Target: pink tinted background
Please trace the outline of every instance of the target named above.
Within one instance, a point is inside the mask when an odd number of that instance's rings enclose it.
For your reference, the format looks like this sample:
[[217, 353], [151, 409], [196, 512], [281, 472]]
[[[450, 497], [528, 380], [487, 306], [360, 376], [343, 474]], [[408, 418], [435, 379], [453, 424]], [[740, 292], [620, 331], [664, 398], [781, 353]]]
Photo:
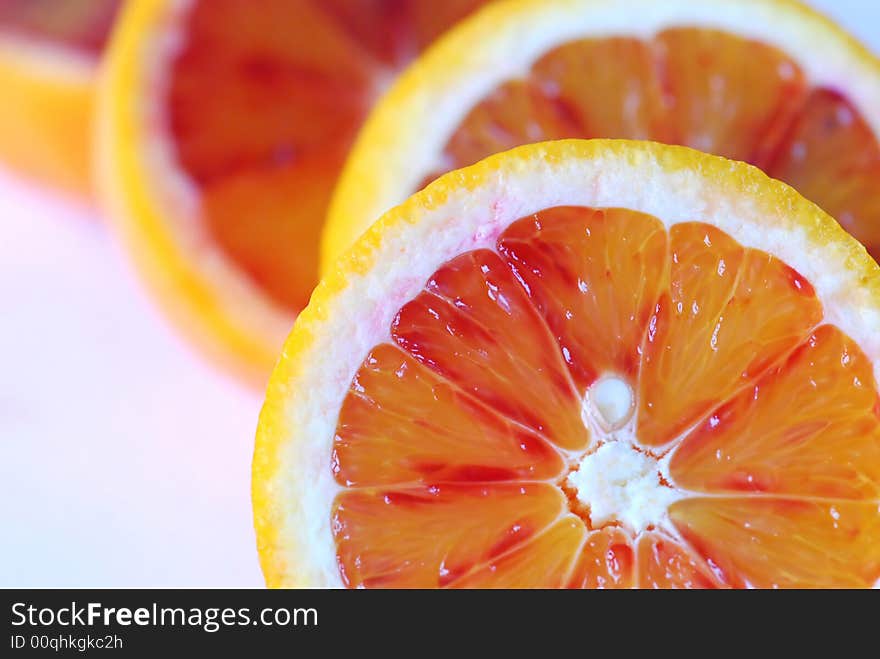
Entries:
[[[160, 316], [134, 276], [128, 262], [93, 212], [25, 184], [0, 169], [0, 510], [0, 586], [262, 586], [255, 546], [250, 504], [250, 462], [261, 395], [239, 385], [194, 354]], [[880, 3], [870, 0], [814, 0], [813, 4], [833, 17], [880, 53]]]

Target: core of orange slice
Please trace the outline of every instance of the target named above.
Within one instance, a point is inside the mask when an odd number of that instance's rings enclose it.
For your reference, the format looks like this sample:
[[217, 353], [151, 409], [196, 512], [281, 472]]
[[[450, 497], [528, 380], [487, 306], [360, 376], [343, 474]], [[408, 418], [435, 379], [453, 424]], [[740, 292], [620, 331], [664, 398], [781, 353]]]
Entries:
[[880, 258], [880, 60], [831, 22], [792, 0], [680, 0], [617, 2], [606, 0], [518, 0], [491, 7], [456, 27], [400, 79], [375, 110], [360, 137], [335, 194], [323, 244], [323, 260], [327, 267], [373, 220], [439, 174], [524, 143], [561, 138], [631, 138], [679, 144], [754, 164], [789, 184], [827, 211], [868, 248], [875, 259]]
[[263, 570], [270, 586], [433, 587], [871, 587], [880, 580], [880, 266], [827, 215], [788, 187], [747, 165], [686, 149], [645, 142], [572, 140], [520, 147], [439, 179], [379, 220], [320, 284], [289, 338], [271, 380], [259, 425], [253, 471], [255, 521]]
[[296, 313], [305, 306], [317, 278], [319, 238], [330, 194], [352, 141], [373, 102], [397, 71], [445, 28], [487, 0], [269, 0], [258, 2], [239, 0], [132, 0], [125, 7], [109, 51], [99, 104], [99, 182], [103, 201], [161, 302], [200, 346], [237, 370], [263, 383]]
[[0, 160], [20, 172], [45, 183], [83, 197], [91, 194], [91, 156], [93, 99], [98, 63], [121, 0], [0, 0], [0, 87], [3, 91], [3, 100], [0, 104]]

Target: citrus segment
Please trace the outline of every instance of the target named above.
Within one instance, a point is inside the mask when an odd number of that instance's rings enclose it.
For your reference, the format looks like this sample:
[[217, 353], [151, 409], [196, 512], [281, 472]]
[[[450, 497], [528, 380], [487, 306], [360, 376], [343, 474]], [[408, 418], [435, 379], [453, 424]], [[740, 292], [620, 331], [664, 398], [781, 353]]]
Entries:
[[669, 141], [727, 157], [762, 165], [782, 138], [780, 132], [790, 124], [802, 101], [806, 83], [798, 66], [792, 59], [773, 47], [716, 30], [680, 28], [660, 32], [655, 41], [658, 52], [659, 73], [669, 106], [667, 117]]
[[679, 501], [670, 506], [670, 516], [676, 527], [707, 561], [711, 562], [727, 583], [737, 587], [873, 587], [880, 578], [880, 518], [877, 501], [866, 502], [773, 498], [692, 498]]
[[880, 499], [880, 405], [872, 365], [855, 343], [834, 327], [826, 325], [819, 328], [787, 360], [713, 412], [711, 416], [684, 439], [672, 458], [669, 471], [676, 483], [689, 490], [717, 493], [760, 493], [858, 499]]
[[589, 533], [578, 557], [568, 583], [568, 588], [631, 588], [634, 584], [635, 554], [631, 539], [627, 534], [619, 529], [611, 527]]
[[565, 498], [559, 490], [548, 484], [524, 484], [438, 485], [406, 490], [357, 490], [340, 494], [333, 515], [333, 531], [337, 544], [340, 570], [349, 586], [417, 587], [422, 588], [451, 585], [467, 573], [525, 544], [549, 528], [566, 510]]
[[790, 184], [828, 211], [851, 233], [864, 244], [875, 259], [880, 261], [880, 161], [880, 144], [877, 137], [851, 102], [840, 94], [829, 90], [816, 90], [808, 98], [791, 126], [775, 157], [767, 166], [767, 173]]
[[505, 84], [490, 93], [487, 98], [474, 108], [462, 122], [462, 128], [451, 137], [442, 158], [442, 170], [433, 172], [426, 177], [426, 184], [450, 168], [477, 161], [489, 154], [503, 151], [518, 145], [536, 141], [561, 139], [578, 133], [579, 124], [567, 106], [547, 96], [534, 81], [516, 80]]
[[596, 210], [575, 207], [547, 209], [511, 225], [498, 242], [498, 248], [528, 292], [531, 302], [539, 310], [557, 341], [581, 395], [603, 373], [612, 372], [632, 380], [637, 376], [642, 340], [665, 281], [668, 248], [666, 231], [658, 219], [620, 209]]
[[822, 309], [809, 282], [782, 262], [760, 251], [745, 249], [722, 232], [702, 223], [683, 223], [670, 229], [671, 250], [670, 285], [661, 297], [647, 333], [640, 380], [638, 432], [640, 441], [657, 447], [672, 440], [739, 389], [751, 383], [778, 359], [801, 342], [822, 317]]
[[[307, 247], [295, 255], [288, 245], [313, 245], [320, 237], [320, 227], [311, 221], [315, 213], [321, 213], [332, 192], [332, 180], [342, 158], [341, 153], [328, 150], [322, 153], [304, 156], [296, 167], [272, 167], [235, 173], [217, 179], [206, 187], [202, 207], [206, 216], [211, 218], [211, 240], [229, 254], [234, 254], [239, 266], [262, 291], [278, 305], [295, 305], [298, 309], [307, 304], [318, 259]], [[289, 190], [303, 188], [310, 193], [292, 200]]]
[[666, 132], [664, 92], [656, 75], [656, 64], [651, 45], [636, 39], [619, 37], [604, 39], [584, 39], [560, 46], [538, 60], [532, 68], [531, 76], [546, 96], [573, 120], [573, 125], [582, 135], [595, 137], [609, 135], [639, 139], [657, 138]]
[[562, 474], [564, 467], [561, 457], [548, 443], [526, 429], [500, 416], [395, 346], [379, 345], [372, 351], [355, 377], [340, 414], [334, 450], [335, 478], [341, 485], [351, 486], [403, 484], [413, 482], [453, 482], [551, 479]]
[[638, 567], [637, 584], [639, 588], [650, 589], [698, 589], [717, 588], [721, 586], [704, 561], [695, 555], [685, 546], [669, 537], [657, 533], [649, 532], [641, 536], [637, 545], [637, 563]]
[[586, 532], [583, 522], [573, 515], [568, 515], [542, 534], [530, 541], [491, 561], [451, 585], [460, 588], [561, 588], [566, 584], [579, 548], [583, 543]]
[[579, 449], [586, 447], [589, 438], [581, 420], [581, 402], [573, 387], [557, 344], [507, 265], [493, 252], [484, 250], [467, 253], [447, 264], [433, 275], [422, 293], [402, 308], [391, 329], [394, 340], [417, 359], [503, 415], [566, 448]]

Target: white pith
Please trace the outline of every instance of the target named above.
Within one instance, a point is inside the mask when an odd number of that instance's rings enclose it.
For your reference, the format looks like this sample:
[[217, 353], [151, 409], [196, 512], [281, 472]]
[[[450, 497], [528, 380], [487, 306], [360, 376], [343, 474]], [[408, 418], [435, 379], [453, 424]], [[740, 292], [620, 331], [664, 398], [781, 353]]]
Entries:
[[[594, 157], [579, 157], [576, 145], [569, 159], [545, 158], [542, 151], [513, 157], [514, 165], [488, 178], [479, 186], [468, 190], [466, 174], [448, 198], [431, 201], [430, 187], [420, 198], [418, 223], [378, 224], [369, 235], [378, 241], [364, 274], [349, 275], [346, 287], [313, 311], [323, 319], [320, 333], [311, 334], [309, 346], [288, 369], [295, 369], [298, 381], [311, 383], [308, 391], [280, 388], [266, 406], [281, 406], [285, 425], [293, 436], [282, 444], [274, 479], [268, 484], [277, 500], [286, 502], [276, 550], [296, 554], [296, 582], [322, 586], [341, 586], [328, 514], [333, 497], [341, 490], [332, 477], [330, 457], [338, 412], [354, 374], [371, 347], [387, 338], [389, 326], [398, 309], [419, 292], [430, 275], [444, 262], [467, 250], [492, 247], [498, 235], [514, 220], [552, 206], [622, 207], [653, 215], [669, 227], [680, 222], [703, 221], [722, 229], [743, 245], [764, 250], [786, 262], [812, 283], [825, 310], [825, 318], [858, 342], [874, 366], [875, 377], [880, 381], [880, 313], [871, 293], [848, 266], [850, 243], [821, 245], [790, 218], [795, 209], [777, 206], [775, 199], [728, 189], [728, 181], [709, 179], [698, 169], [665, 167], [651, 145], [635, 146], [628, 152], [600, 152]], [[309, 474], [312, 478], [305, 482], [294, 475]], [[730, 163], [732, 174], [743, 166]], [[416, 206], [404, 206], [415, 214]]]
[[661, 529], [674, 536], [678, 535], [668, 516], [668, 506], [687, 494], [673, 484], [668, 468], [669, 460], [677, 442], [664, 447], [664, 456], [659, 459], [640, 445], [637, 437], [636, 396], [630, 384], [625, 379], [607, 372], [589, 387], [583, 399], [582, 417], [593, 441], [591, 448], [586, 454], [575, 457], [573, 467], [564, 484], [575, 493], [576, 498], [586, 511], [592, 528], [600, 528], [610, 524], [623, 527], [633, 537], [647, 530]]
[[[869, 68], [845, 33], [832, 28], [818, 15], [806, 12], [794, 3], [759, 0], [708, 0], [700, 3], [689, 0], [635, 0], [625, 3], [601, 0], [525, 0], [500, 7], [491, 5], [428, 51], [374, 111], [354, 148], [334, 197], [323, 258], [328, 266], [337, 255], [328, 250], [342, 248], [388, 209], [406, 199], [430, 173], [443, 170], [442, 153], [445, 145], [471, 109], [506, 81], [526, 75], [537, 60], [557, 46], [577, 39], [621, 36], [649, 39], [669, 27], [693, 27], [717, 29], [774, 46], [790, 56], [800, 66], [810, 87], [829, 87], [844, 93], [876, 133], [880, 136], [880, 77], [877, 70]], [[374, 170], [377, 162], [382, 162], [381, 173]], [[395, 126], [393, 136], [385, 128]]]
[[575, 471], [570, 472], [565, 482], [588, 512], [591, 526], [597, 529], [609, 524], [619, 525], [635, 536], [650, 527], [663, 529], [672, 534], [678, 534], [669, 521], [667, 511], [669, 504], [685, 495], [672, 484], [668, 471], [668, 459], [658, 459], [639, 446], [636, 430], [637, 421], [634, 412], [638, 405], [632, 388], [626, 380], [613, 374], [605, 374], [589, 387], [583, 399], [582, 418], [593, 440], [592, 449], [585, 454], [574, 458]]
[[604, 443], [594, 452], [583, 457], [578, 466], [567, 478], [567, 485], [575, 490], [578, 501], [589, 508], [590, 524], [596, 529], [612, 523], [618, 523], [631, 533], [638, 534], [652, 526], [673, 530], [668, 523], [667, 506], [685, 495], [682, 491], [661, 482], [661, 470], [658, 461], [626, 441], [612, 440]]

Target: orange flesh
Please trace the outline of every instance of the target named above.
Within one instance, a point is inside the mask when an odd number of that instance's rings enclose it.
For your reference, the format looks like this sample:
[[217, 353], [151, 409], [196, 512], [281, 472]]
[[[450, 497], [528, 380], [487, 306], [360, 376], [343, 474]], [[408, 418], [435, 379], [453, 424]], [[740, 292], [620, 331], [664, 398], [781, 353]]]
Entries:
[[442, 158], [443, 168], [426, 177], [428, 181], [445, 171], [469, 165], [485, 157], [525, 143], [564, 138], [617, 138], [646, 139], [684, 145], [755, 164], [772, 176], [789, 183], [839, 220], [844, 227], [865, 245], [875, 259], [880, 259], [880, 142], [848, 99], [828, 89], [810, 89], [799, 66], [782, 52], [766, 45], [714, 30], [679, 28], [665, 30], [649, 41], [627, 38], [581, 39], [555, 48], [536, 62], [527, 76], [505, 83], [472, 109], [447, 143]]
[[[334, 479], [343, 487], [334, 504], [333, 529], [343, 581], [352, 587], [613, 587], [872, 586], [880, 577], [880, 401], [871, 363], [854, 342], [824, 318], [811, 284], [776, 257], [740, 245], [722, 231], [696, 221], [665, 228], [657, 218], [629, 210], [559, 207], [522, 218], [503, 231], [491, 247], [461, 254], [436, 270], [420, 294], [401, 308], [391, 327], [391, 342], [376, 345], [356, 374], [340, 412], [333, 452]], [[615, 519], [594, 526], [589, 506], [572, 494], [566, 476], [604, 440], [592, 436], [580, 414], [587, 387], [608, 373], [626, 380], [636, 394], [635, 436], [641, 451], [670, 458], [667, 486], [682, 494], [655, 524], [636, 530]]]
[[247, 0], [199, 0], [182, 19], [186, 42], [171, 64], [167, 102], [167, 124], [180, 166], [200, 192], [202, 219], [213, 240], [255, 285], [280, 306], [294, 312], [304, 307], [317, 279], [318, 242], [329, 197], [355, 134], [385, 82], [442, 31], [487, 0], [457, 0], [441, 3], [430, 0], [273, 0], [257, 3]]
[[122, 4], [120, 0], [0, 0], [0, 34], [5, 32], [22, 38], [33, 39], [67, 47], [89, 56], [96, 57], [102, 52], [110, 33], [116, 13]]

